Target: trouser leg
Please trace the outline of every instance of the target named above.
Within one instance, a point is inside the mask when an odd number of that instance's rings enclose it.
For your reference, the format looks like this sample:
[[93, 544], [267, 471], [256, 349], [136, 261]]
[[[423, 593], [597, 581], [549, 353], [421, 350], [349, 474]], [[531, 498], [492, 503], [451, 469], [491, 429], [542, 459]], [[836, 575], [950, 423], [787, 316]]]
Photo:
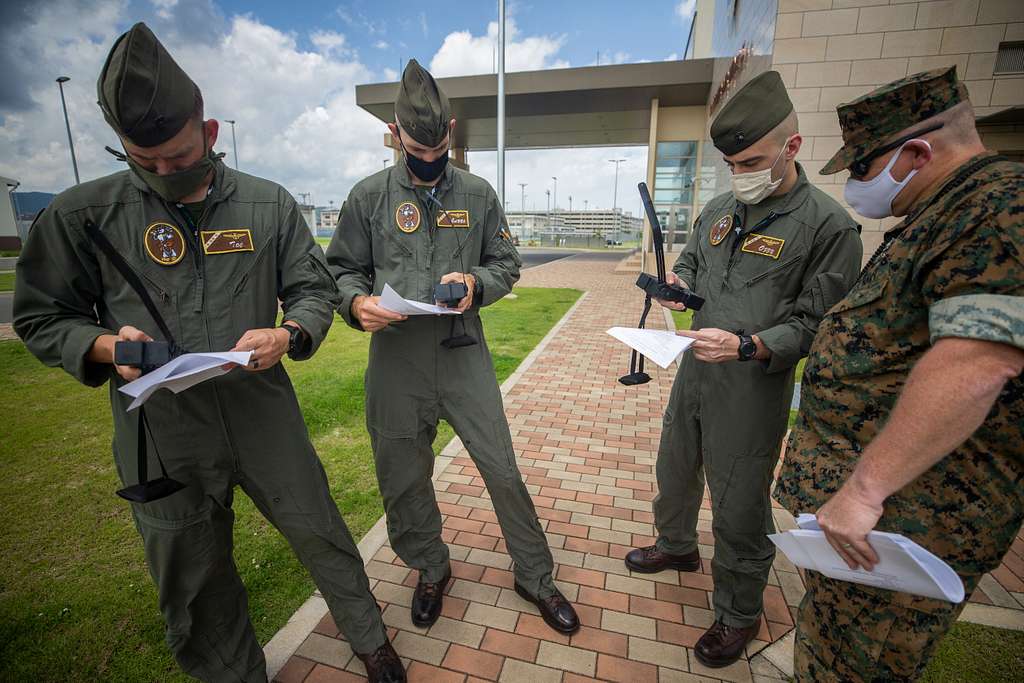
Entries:
[[686, 395], [685, 384], [677, 374], [664, 416], [662, 432], [656, 463], [658, 494], [652, 502], [658, 536], [656, 545], [663, 552], [675, 555], [691, 553], [697, 549], [697, 525], [704, 492], [705, 482], [700, 426], [693, 400]]
[[166, 498], [144, 504], [132, 504], [137, 528], [144, 541], [147, 562], [158, 591], [160, 608], [166, 623], [166, 640], [177, 662], [186, 673], [206, 682], [263, 682], [267, 680], [265, 659], [249, 618], [247, 595], [232, 558], [232, 531], [234, 515], [230, 508], [231, 494], [228, 484], [219, 495], [207, 495], [194, 483]]
[[332, 498], [325, 472], [311, 445], [307, 442], [286, 453], [276, 454], [273, 458], [243, 459], [241, 485], [263, 514], [284, 536], [313, 579], [328, 605], [335, 622], [355, 652], [365, 654], [373, 652], [388, 640], [378, 606], [370, 590], [362, 559], [355, 543]]
[[436, 433], [436, 427], [425, 427], [413, 438], [399, 438], [385, 435], [371, 427], [370, 432], [377, 475], [386, 513], [388, 537], [393, 550], [409, 567], [419, 570], [424, 581], [431, 583], [440, 582], [449, 569], [449, 550], [442, 538], [442, 522], [433, 487], [432, 476], [434, 461], [432, 446]]
[[794, 673], [798, 683], [880, 681], [913, 681], [919, 679], [942, 638], [957, 618], [966, 603], [955, 604], [830, 579], [816, 572], [807, 571], [805, 583], [807, 589], [798, 611], [794, 657]]
[[711, 564], [715, 588], [713, 599], [716, 618], [729, 626], [746, 627], [756, 622], [763, 610], [763, 593], [775, 555], [775, 548], [767, 536], [775, 531], [769, 496], [769, 487], [780, 449], [773, 446], [762, 452], [750, 455], [735, 456], [721, 453], [707, 453], [705, 465], [712, 500], [713, 530], [715, 541], [715, 553]]
[[451, 351], [453, 370], [445, 387], [442, 402], [442, 413], [455, 430], [483, 478], [514, 565], [515, 580], [530, 594], [540, 598], [551, 596], [556, 590], [552, 579], [553, 559], [531, 498], [516, 464], [514, 449], [499, 390], [478, 319], [471, 323], [482, 341], [479, 345]]

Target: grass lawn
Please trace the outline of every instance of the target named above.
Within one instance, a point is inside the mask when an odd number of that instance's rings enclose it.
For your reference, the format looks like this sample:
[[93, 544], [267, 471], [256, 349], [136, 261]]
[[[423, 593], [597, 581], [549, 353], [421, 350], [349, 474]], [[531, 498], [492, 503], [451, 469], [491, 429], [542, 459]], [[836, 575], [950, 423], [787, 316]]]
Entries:
[[0, 292], [13, 291], [14, 287], [15, 273], [12, 271], [2, 271], [0, 274]]
[[[155, 593], [127, 504], [113, 494], [119, 486], [110, 452], [111, 422], [106, 390], [89, 390], [59, 370], [44, 368], [17, 342], [0, 342], [0, 412], [4, 417], [0, 448], [0, 507], [5, 517], [0, 538], [0, 681], [184, 681], [163, 642], [163, 626]], [[313, 441], [324, 463], [335, 498], [354, 536], [359, 539], [383, 512], [364, 425], [362, 379], [370, 336], [350, 330], [339, 318], [314, 360], [288, 364]], [[250, 610], [260, 641], [265, 643], [312, 592], [313, 584], [282, 538], [259, 515], [241, 491], [235, 498], [235, 560], [250, 595]], [[518, 299], [502, 301], [482, 311], [499, 382], [508, 376], [579, 296], [576, 290], [516, 289]], [[454, 433], [443, 424], [434, 447], [439, 451]]]
[[942, 683], [958, 681], [969, 681], [973, 683], [998, 683], [1024, 680], [1024, 632], [1008, 630], [964, 622], [957, 622], [941, 643], [921, 679], [921, 683]]

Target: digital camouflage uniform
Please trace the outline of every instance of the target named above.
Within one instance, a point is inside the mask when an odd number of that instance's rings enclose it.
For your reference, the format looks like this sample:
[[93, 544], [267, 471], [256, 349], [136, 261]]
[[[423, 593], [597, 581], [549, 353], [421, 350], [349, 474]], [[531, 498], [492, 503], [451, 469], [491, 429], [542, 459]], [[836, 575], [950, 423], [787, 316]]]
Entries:
[[[970, 160], [948, 177], [939, 190], [919, 200], [902, 222], [890, 231], [851, 292], [824, 317], [806, 363], [799, 418], [792, 433], [775, 496], [793, 514], [816, 511], [838, 490], [852, 472], [864, 448], [881, 431], [914, 365], [938, 338], [953, 337], [992, 341], [1024, 348], [1024, 166], [986, 154]], [[996, 568], [1020, 528], [1024, 512], [1024, 439], [1024, 381], [1019, 377], [1008, 382], [981, 427], [953, 452], [887, 500], [877, 529], [906, 535], [950, 564], [963, 580], [968, 596], [984, 573]], [[916, 679], [964, 606], [835, 580], [808, 571], [807, 592], [798, 611], [795, 670], [799, 681], [887, 681]], [[898, 133], [966, 98], [953, 74], [934, 72], [893, 83], [839, 110], [845, 137], [854, 138], [854, 150], [825, 169], [839, 170]], [[861, 126], [873, 128], [865, 147], [855, 145]]]
[[552, 557], [531, 499], [519, 472], [497, 382], [478, 310], [506, 296], [519, 276], [520, 258], [511, 241], [504, 213], [493, 189], [483, 179], [449, 165], [429, 200], [430, 188], [414, 186], [404, 163], [381, 171], [357, 184], [349, 194], [327, 253], [327, 262], [343, 296], [339, 310], [350, 325], [362, 329], [351, 313], [352, 299], [359, 295], [379, 295], [387, 282], [404, 298], [432, 303], [434, 286], [449, 272], [467, 272], [476, 276], [478, 290], [472, 306], [455, 322], [457, 334], [463, 325], [479, 344], [449, 349], [440, 345], [452, 332], [453, 316], [414, 316], [373, 333], [366, 377], [366, 416], [393, 550], [410, 566], [421, 571], [423, 582], [440, 582], [449, 568], [449, 551], [441, 537], [441, 518], [431, 480], [434, 463], [432, 447], [439, 418], [449, 421], [483, 476], [511, 556], [517, 581], [533, 595], [541, 598], [554, 593]]
[[[49, 366], [61, 367], [88, 387], [108, 383], [114, 430], [113, 452], [118, 474], [124, 485], [137, 483], [138, 412], [127, 412], [132, 399], [117, 390], [126, 383], [111, 366], [86, 359], [96, 339], [129, 324], [161, 340], [159, 329], [134, 289], [84, 232], [85, 221], [93, 221], [142, 281], [176, 341], [189, 352], [229, 351], [247, 330], [275, 327], [280, 308], [309, 334], [307, 344], [293, 355], [295, 361], [311, 357], [328, 332], [338, 300], [337, 288], [293, 198], [278, 184], [234, 171], [217, 160], [209, 196], [194, 232], [185, 212], [163, 200], [129, 169], [75, 186], [59, 194], [34, 223], [17, 264], [13, 327], [31, 352]], [[336, 621], [357, 653], [373, 652], [386, 641], [386, 633], [355, 544], [332, 499], [324, 470], [311, 444], [295, 394], [283, 363], [259, 372], [233, 371], [179, 393], [156, 391], [145, 404], [150, 431], [148, 471], [156, 470], [156, 447], [171, 477], [187, 486], [166, 498], [130, 505], [166, 625], [166, 641], [183, 670], [204, 681], [266, 681], [266, 663], [249, 618], [246, 592], [232, 557], [235, 487], [240, 486], [264, 516], [283, 534], [320, 589]], [[166, 72], [173, 61], [143, 24], [125, 35], [148, 44], [146, 54], [162, 54], [164, 84], [176, 78]], [[162, 113], [176, 105], [162, 90], [153, 95], [135, 83], [135, 90]], [[184, 116], [193, 109], [190, 89]]]
[[[858, 225], [836, 201], [808, 182], [803, 170], [797, 163], [798, 181], [788, 193], [748, 206], [737, 202], [731, 193], [719, 195], [704, 207], [672, 271], [707, 302], [693, 317], [692, 329], [715, 328], [758, 336], [773, 353], [769, 361], [704, 363], [688, 352], [682, 358], [665, 413], [656, 467], [659, 491], [653, 505], [658, 532], [657, 547], [663, 552], [679, 556], [697, 550], [697, 522], [706, 479], [711, 497], [715, 546], [712, 564], [715, 618], [731, 627], [749, 627], [761, 616], [764, 592], [775, 551], [766, 534], [774, 533], [769, 488], [788, 423], [795, 366], [808, 350], [822, 315], [846, 293], [856, 277], [863, 256]], [[729, 103], [744, 108], [726, 131], [713, 126], [712, 135], [725, 138], [729, 144], [715, 143], [731, 154], [746, 147], [774, 128], [793, 108], [776, 73], [777, 85], [747, 104], [742, 90]], [[763, 112], [773, 105], [765, 97], [784, 98], [788, 107], [766, 123], [751, 112]], [[736, 148], [730, 147], [741, 128], [747, 132], [746, 140]], [[761, 127], [751, 136], [748, 125]], [[732, 118], [728, 107], [719, 116]]]

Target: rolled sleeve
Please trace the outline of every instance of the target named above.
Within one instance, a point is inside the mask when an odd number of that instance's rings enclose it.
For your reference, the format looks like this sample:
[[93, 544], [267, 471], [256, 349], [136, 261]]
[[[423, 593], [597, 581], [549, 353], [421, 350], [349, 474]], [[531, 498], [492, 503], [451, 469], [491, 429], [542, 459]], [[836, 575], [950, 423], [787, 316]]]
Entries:
[[929, 308], [929, 325], [930, 339], [933, 344], [940, 338], [952, 337], [1001, 343], [1024, 349], [1024, 298], [1017, 296], [989, 294], [974, 294], [951, 297], [934, 302]]

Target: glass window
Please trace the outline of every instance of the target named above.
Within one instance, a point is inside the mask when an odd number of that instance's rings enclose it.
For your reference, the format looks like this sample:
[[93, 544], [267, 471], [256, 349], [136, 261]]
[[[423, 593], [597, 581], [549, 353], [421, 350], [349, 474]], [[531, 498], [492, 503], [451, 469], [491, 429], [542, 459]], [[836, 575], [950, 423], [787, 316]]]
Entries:
[[659, 159], [663, 157], [696, 157], [697, 145], [696, 141], [674, 141], [672, 142], [661, 142], [657, 143], [657, 156]]

